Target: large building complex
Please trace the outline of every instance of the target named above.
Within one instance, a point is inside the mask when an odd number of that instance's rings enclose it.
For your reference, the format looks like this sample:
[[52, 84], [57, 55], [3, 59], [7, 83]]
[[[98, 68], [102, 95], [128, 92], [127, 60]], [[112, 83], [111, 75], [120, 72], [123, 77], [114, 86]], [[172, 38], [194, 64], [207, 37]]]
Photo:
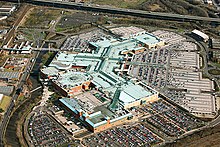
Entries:
[[[125, 61], [131, 60], [133, 54], [143, 52], [144, 50], [153, 49], [163, 46], [164, 42], [158, 38], [145, 32], [134, 37], [126, 39], [120, 40], [112, 38], [104, 38], [95, 42], [89, 42], [90, 45], [93, 50], [89, 53], [79, 53], [75, 54], [64, 52], [58, 53], [48, 68], [42, 69], [42, 76], [51, 79], [52, 83], [56, 89], [60, 91], [64, 96], [75, 99], [68, 100], [68, 98], [62, 99], [59, 101], [76, 115], [83, 120], [90, 126], [90, 130], [97, 131], [119, 123], [131, 116], [131, 114], [125, 110], [127, 109], [158, 100], [158, 92], [143, 83], [127, 77], [128, 68], [125, 64]], [[77, 97], [84, 92], [91, 89], [95, 89], [105, 95], [110, 101], [104, 104], [105, 109], [111, 113], [106, 114], [102, 107], [101, 111], [98, 109], [95, 111], [83, 110], [84, 105], [83, 106], [79, 104], [82, 99], [78, 99]], [[91, 104], [90, 102], [84, 102], [84, 104]]]
[[[157, 90], [193, 114], [199, 116], [203, 114], [211, 117], [215, 115], [216, 109], [215, 98], [208, 92], [212, 92], [213, 86], [213, 82], [207, 79], [203, 79], [198, 71], [200, 64], [199, 55], [195, 52], [186, 52], [190, 50], [197, 51], [195, 44], [187, 42], [185, 38], [173, 32], [161, 31], [157, 31], [152, 34], [148, 33], [142, 29], [134, 27], [116, 28], [110, 30], [122, 37], [117, 39], [110, 36], [103, 35], [97, 39], [91, 39], [83, 50], [76, 53], [76, 45], [72, 49], [75, 53], [68, 52], [66, 47], [66, 51], [58, 53], [48, 67], [41, 70], [42, 77], [49, 79], [53, 85], [65, 98], [59, 100], [60, 105], [70, 112], [77, 118], [84, 122], [88, 129], [94, 132], [98, 132], [113, 126], [123, 123], [127, 120], [132, 118], [131, 110], [148, 103], [152, 103], [159, 100]], [[64, 46], [72, 46], [70, 42], [79, 42], [79, 38], [68, 40], [64, 44]], [[203, 85], [198, 88], [198, 81]], [[171, 49], [172, 46], [176, 46], [175, 50]], [[176, 97], [176, 93], [181, 96]]]

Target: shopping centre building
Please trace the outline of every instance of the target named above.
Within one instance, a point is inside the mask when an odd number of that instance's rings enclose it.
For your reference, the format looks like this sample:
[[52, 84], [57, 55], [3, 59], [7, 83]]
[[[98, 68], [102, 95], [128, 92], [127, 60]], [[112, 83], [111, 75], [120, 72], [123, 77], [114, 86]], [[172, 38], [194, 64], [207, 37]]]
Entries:
[[[88, 125], [90, 130], [96, 132], [118, 124], [122, 123], [126, 120], [131, 118], [131, 113], [127, 110], [147, 103], [157, 101], [158, 99], [158, 92], [138, 80], [128, 76], [127, 73], [129, 69], [126, 65], [126, 61], [133, 57], [133, 55], [150, 49], [155, 49], [164, 45], [164, 42], [158, 38], [146, 32], [131, 38], [120, 40], [112, 38], [104, 38], [95, 42], [88, 42], [93, 50], [91, 53], [75, 53], [59, 52], [49, 66], [41, 70], [41, 74], [43, 78], [48, 78], [56, 89], [67, 98], [60, 99], [61, 106], [62, 105], [76, 116], [82, 120]], [[97, 91], [106, 97], [107, 102], [103, 102], [103, 106], [98, 106], [94, 103], [94, 110], [85, 110], [84, 105], [92, 105], [93, 102], [98, 100], [87, 100], [82, 103], [82, 99], [76, 98], [84, 93], [91, 91], [89, 90], [95, 90]]]

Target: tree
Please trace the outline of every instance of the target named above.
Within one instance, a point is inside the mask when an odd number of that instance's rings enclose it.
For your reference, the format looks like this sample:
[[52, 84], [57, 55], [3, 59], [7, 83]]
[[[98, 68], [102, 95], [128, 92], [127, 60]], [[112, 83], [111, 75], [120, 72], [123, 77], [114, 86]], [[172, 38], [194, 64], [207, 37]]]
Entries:
[[1, 107], [0, 109], [0, 113], [4, 112], [4, 111]]

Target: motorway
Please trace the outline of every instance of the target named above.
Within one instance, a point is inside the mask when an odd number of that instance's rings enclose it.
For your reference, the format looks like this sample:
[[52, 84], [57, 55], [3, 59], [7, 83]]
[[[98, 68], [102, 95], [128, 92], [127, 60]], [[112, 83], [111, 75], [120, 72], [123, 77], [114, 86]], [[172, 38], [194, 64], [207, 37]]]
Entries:
[[103, 6], [93, 4], [81, 3], [77, 3], [65, 1], [60, 1], [52, 0], [54, 1], [48, 0], [30, 0], [26, 2], [28, 2], [33, 4], [40, 5], [55, 7], [61, 8], [76, 9], [82, 10], [93, 11], [108, 13], [118, 14], [129, 15], [133, 16], [149, 18], [165, 20], [169, 20], [182, 21], [182, 22], [186, 21], [190, 22], [191, 21], [199, 21], [204, 22], [204, 21], [216, 23], [220, 24], [220, 19], [218, 18], [202, 17], [198, 16], [184, 15], [168, 13], [154, 12], [145, 11], [141, 10], [130, 9], [118, 8], [107, 6]]

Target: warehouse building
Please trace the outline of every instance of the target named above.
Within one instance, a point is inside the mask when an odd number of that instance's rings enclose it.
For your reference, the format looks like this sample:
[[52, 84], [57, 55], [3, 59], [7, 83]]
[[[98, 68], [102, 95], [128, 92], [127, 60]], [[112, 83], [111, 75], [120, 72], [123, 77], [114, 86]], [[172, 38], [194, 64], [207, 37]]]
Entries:
[[192, 35], [196, 40], [200, 40], [206, 42], [209, 40], [209, 36], [204, 33], [200, 31], [195, 29], [195, 30], [192, 31]]

